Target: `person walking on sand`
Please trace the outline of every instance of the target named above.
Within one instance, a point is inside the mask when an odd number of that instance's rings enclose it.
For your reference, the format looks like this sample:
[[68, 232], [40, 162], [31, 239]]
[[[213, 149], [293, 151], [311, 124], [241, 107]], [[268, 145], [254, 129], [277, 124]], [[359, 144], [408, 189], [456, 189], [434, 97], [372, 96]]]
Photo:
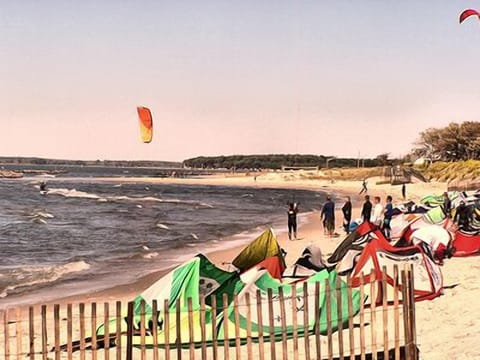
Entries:
[[406, 185], [404, 182], [402, 185], [402, 189], [401, 189], [403, 200], [406, 200]]
[[361, 216], [363, 222], [367, 222], [370, 221], [371, 214], [372, 208], [372, 202], [371, 204], [369, 195], [365, 195], [365, 201], [362, 207]]
[[360, 192], [359, 193], [360, 196], [362, 193], [367, 193], [368, 191], [367, 186], [367, 182], [365, 178], [362, 183], [362, 188]]
[[383, 222], [382, 229], [387, 239], [390, 240], [391, 230], [391, 225], [390, 227], [391, 220], [393, 216], [393, 211], [392, 198], [390, 195], [386, 197], [386, 202]]
[[292, 240], [292, 233], [296, 241], [297, 237], [297, 221], [298, 205], [295, 203], [290, 203], [289, 206], [288, 213], [287, 211], [288, 217], [288, 232], [289, 240]]
[[352, 211], [352, 206], [351, 201], [349, 196], [346, 196], [346, 201], [342, 208], [342, 212], [344, 217], [343, 226], [346, 233], [349, 234], [350, 232], [350, 226]]
[[321, 212], [321, 216], [324, 226], [324, 231], [326, 230], [328, 235], [331, 237], [333, 235], [335, 228], [335, 207], [334, 203], [331, 199], [330, 196], [327, 196], [327, 201], [323, 206]]
[[383, 206], [381, 203], [381, 199], [379, 196], [375, 196], [374, 199], [374, 204], [373, 213], [370, 220], [373, 224], [379, 227], [381, 226], [384, 210]]

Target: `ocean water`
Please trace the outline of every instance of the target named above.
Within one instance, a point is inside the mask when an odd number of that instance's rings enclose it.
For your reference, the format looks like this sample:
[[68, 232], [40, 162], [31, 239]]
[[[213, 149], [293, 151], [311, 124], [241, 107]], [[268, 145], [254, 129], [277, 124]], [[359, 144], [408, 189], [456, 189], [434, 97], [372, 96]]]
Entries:
[[119, 181], [103, 182], [93, 177], [87, 181], [53, 179], [48, 182], [48, 193], [44, 197], [39, 191], [40, 178], [32, 177], [18, 180], [0, 180], [0, 307], [17, 304], [76, 294], [132, 282], [147, 273], [181, 263], [197, 253], [229, 247], [252, 239], [269, 225], [282, 230], [286, 225], [286, 203], [293, 201], [300, 202], [301, 211], [307, 212], [320, 207], [324, 199], [322, 192], [296, 190], [205, 186], [123, 183]]

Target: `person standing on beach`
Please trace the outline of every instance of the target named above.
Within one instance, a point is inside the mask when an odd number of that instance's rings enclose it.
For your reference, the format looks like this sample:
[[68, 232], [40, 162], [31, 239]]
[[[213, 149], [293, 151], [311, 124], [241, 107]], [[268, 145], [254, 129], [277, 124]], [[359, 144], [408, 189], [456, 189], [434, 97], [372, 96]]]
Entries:
[[378, 195], [374, 197], [374, 201], [375, 207], [374, 205], [373, 213], [370, 220], [373, 224], [379, 227], [381, 226], [384, 209], [381, 203], [381, 199]]
[[390, 195], [386, 197], [386, 203], [385, 207], [383, 224], [382, 229], [387, 239], [390, 240], [391, 228], [390, 224], [393, 215], [393, 211], [392, 198]]
[[333, 235], [335, 227], [335, 207], [334, 203], [331, 199], [330, 196], [327, 196], [327, 201], [323, 206], [321, 212], [321, 216], [324, 226], [324, 230], [326, 229], [327, 232], [330, 237]]
[[370, 221], [371, 214], [372, 208], [372, 202], [371, 204], [369, 195], [365, 195], [365, 201], [363, 205], [361, 213], [361, 217], [363, 222], [367, 222]]
[[297, 238], [297, 221], [298, 205], [295, 203], [290, 203], [289, 206], [288, 213], [287, 211], [288, 217], [288, 232], [289, 240], [292, 240], [292, 232], [294, 237], [295, 241]]
[[349, 196], [347, 196], [346, 199], [346, 201], [342, 208], [342, 210], [344, 218], [343, 226], [346, 233], [349, 234], [350, 232], [350, 224], [352, 212], [352, 206], [351, 201]]
[[367, 193], [368, 191], [367, 186], [367, 182], [365, 178], [362, 183], [362, 188], [360, 192], [359, 193], [360, 196], [362, 193]]
[[403, 200], [406, 200], [406, 185], [404, 182], [402, 185], [402, 189], [401, 189]]
[[451, 218], [451, 212], [452, 208], [451, 204], [451, 200], [450, 200], [447, 192], [444, 192], [443, 195], [443, 208], [444, 212], [448, 218]]
[[468, 230], [469, 228], [470, 222], [472, 219], [472, 214], [470, 210], [466, 205], [464, 201], [462, 200], [456, 210], [456, 211], [453, 222], [457, 224], [459, 229], [464, 230]]

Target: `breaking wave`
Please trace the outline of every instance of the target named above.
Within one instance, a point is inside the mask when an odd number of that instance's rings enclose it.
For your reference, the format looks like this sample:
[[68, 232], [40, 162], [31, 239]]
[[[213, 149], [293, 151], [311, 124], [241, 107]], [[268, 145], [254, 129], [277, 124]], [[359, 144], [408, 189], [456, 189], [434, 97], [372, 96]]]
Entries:
[[115, 196], [107, 196], [103, 197], [99, 195], [92, 193], [81, 191], [75, 189], [57, 188], [52, 188], [47, 191], [47, 195], [58, 195], [63, 196], [69, 198], [76, 198], [93, 199], [101, 202], [114, 201], [123, 201], [146, 202], [155, 202], [164, 203], [185, 205], [198, 206], [209, 208], [213, 208], [212, 205], [204, 202], [176, 199], [175, 198], [169, 199], [164, 199], [151, 196], [137, 197], [127, 196], [123, 195]]
[[[84, 261], [76, 261], [60, 265], [30, 266], [19, 268], [10, 269], [5, 273], [0, 274], [1, 281], [0, 282], [0, 298], [3, 298], [15, 292], [19, 292], [28, 288], [56, 281], [70, 274], [83, 271], [90, 269], [90, 265]], [[2, 281], [6, 278], [6, 282]]]

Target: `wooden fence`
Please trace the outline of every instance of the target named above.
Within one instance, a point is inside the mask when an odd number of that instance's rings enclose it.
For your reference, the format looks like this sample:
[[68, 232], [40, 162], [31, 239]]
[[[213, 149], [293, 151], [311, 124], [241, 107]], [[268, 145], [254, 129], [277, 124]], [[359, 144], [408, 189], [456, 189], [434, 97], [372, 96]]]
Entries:
[[[211, 298], [213, 316], [206, 322], [205, 299], [201, 298], [199, 316], [195, 322], [191, 298], [188, 302], [188, 314], [162, 310], [170, 304], [142, 303], [140, 310], [144, 310], [146, 306], [151, 306], [152, 312], [141, 311], [138, 321], [134, 316], [134, 303], [75, 304], [32, 306], [25, 309], [15, 308], [2, 311], [1, 316], [3, 324], [0, 334], [0, 359], [56, 359], [107, 359], [151, 359], [155, 360], [200, 359], [204, 360], [253, 359], [267, 360], [284, 359], [417, 359], [415, 323], [415, 306], [413, 292], [413, 270], [409, 268], [399, 272], [394, 268], [393, 284], [388, 284], [386, 275], [377, 280], [372, 274], [368, 277], [362, 277], [358, 288], [361, 298], [368, 297], [378, 301], [361, 302], [359, 313], [353, 314], [351, 281], [347, 279], [348, 309], [348, 324], [343, 328], [341, 321], [337, 332], [332, 329], [332, 311], [326, 311], [326, 334], [321, 334], [319, 321], [321, 312], [299, 311], [296, 302], [303, 301], [304, 309], [309, 309], [308, 302], [318, 302], [321, 286], [325, 286], [327, 308], [331, 307], [332, 299], [341, 299], [340, 287], [330, 288], [328, 282], [324, 285], [316, 283], [314, 294], [294, 292], [287, 302], [282, 292], [274, 300], [269, 290], [268, 303], [263, 308], [262, 297], [246, 300], [246, 336], [240, 336], [240, 323], [238, 313], [238, 298], [233, 299], [235, 323], [230, 329], [224, 328], [222, 338], [218, 338], [215, 313], [227, 311], [226, 301], [223, 308], [217, 309], [215, 298]], [[162, 328], [166, 329], [159, 340], [159, 333], [151, 330], [158, 322], [157, 313], [168, 314], [162, 317]], [[188, 336], [180, 331], [180, 316], [188, 319]], [[285, 314], [290, 305], [292, 317], [290, 330], [287, 334]], [[393, 303], [388, 301], [385, 289], [393, 285]], [[281, 321], [282, 332], [273, 333], [274, 321]], [[254, 337], [251, 326], [258, 323], [258, 329], [271, 329], [267, 331], [259, 330]], [[98, 328], [102, 323], [107, 336], [99, 335]], [[208, 329], [213, 334], [209, 342], [205, 341]], [[342, 314], [342, 301], [338, 301], [338, 315]], [[307, 328], [313, 316], [316, 320], [313, 328]], [[255, 311], [256, 319], [251, 317]]]

